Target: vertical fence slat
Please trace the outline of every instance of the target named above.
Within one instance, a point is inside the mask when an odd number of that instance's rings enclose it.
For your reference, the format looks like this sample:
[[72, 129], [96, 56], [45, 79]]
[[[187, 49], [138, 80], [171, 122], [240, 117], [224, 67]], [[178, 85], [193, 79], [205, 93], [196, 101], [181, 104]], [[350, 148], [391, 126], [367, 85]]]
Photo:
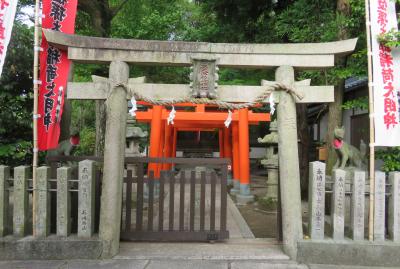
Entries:
[[344, 240], [344, 229], [345, 225], [344, 221], [345, 211], [345, 189], [346, 171], [339, 169], [335, 169], [332, 176], [334, 182], [333, 189], [332, 197], [331, 212], [332, 224], [333, 234], [332, 236], [334, 240]]
[[4, 166], [0, 165], [0, 237], [3, 237], [8, 234], [9, 230], [9, 218], [8, 220], [10, 206], [9, 205], [9, 183], [8, 181], [10, 177], [10, 169], [8, 166]]
[[125, 207], [126, 211], [125, 216], [125, 232], [130, 232], [131, 230], [132, 216], [131, 211], [132, 213], [132, 183], [133, 185], [132, 170], [130, 169], [127, 170], [126, 185], [126, 194]]
[[137, 194], [136, 213], [136, 231], [142, 231], [143, 223], [143, 201], [144, 181], [144, 173], [143, 164], [140, 164], [138, 167], [137, 187]]
[[34, 235], [37, 237], [47, 237], [50, 233], [50, 205], [49, 182], [51, 170], [50, 167], [38, 167], [37, 170], [37, 174], [36, 189], [37, 193], [36, 198], [36, 208], [34, 208], [35, 214], [32, 214], [35, 216], [34, 223], [35, 221], [34, 230], [35, 228]]
[[71, 232], [71, 195], [70, 191], [71, 181], [70, 183], [71, 177], [71, 167], [62, 167], [57, 169], [57, 236], [69, 236]]
[[95, 162], [91, 160], [87, 160], [79, 162], [79, 173], [78, 196], [78, 237], [91, 237], [94, 232], [94, 227], [95, 193]]
[[189, 220], [190, 231], [194, 231], [195, 210], [195, 184], [196, 176], [195, 171], [191, 171], [190, 190], [190, 222]]
[[200, 204], [200, 231], [204, 231], [205, 225], [205, 198], [206, 174], [204, 170], [202, 173], [201, 171], [201, 185]]
[[19, 236], [23, 236], [26, 234], [28, 217], [28, 193], [27, 189], [28, 185], [28, 179], [30, 167], [26, 166], [19, 166], [14, 169], [14, 191], [13, 196], [14, 200], [13, 219], [13, 229], [14, 235]]
[[227, 215], [227, 178], [228, 170], [227, 165], [224, 165], [221, 170], [221, 193], [220, 195], [221, 199], [221, 203], [220, 222], [220, 229], [222, 232], [226, 231]]
[[164, 229], [164, 190], [166, 174], [165, 171], [161, 171], [160, 181], [160, 185], [159, 202], [159, 220], [158, 229], [159, 231], [163, 231]]
[[167, 173], [169, 174], [170, 184], [169, 210], [169, 231], [173, 231], [174, 227], [174, 209], [175, 191], [175, 177], [173, 173]]
[[152, 170], [151, 169], [150, 174], [148, 180], [149, 199], [148, 200], [148, 225], [147, 229], [148, 231], [152, 231], [153, 229], [153, 219], [154, 195], [154, 171]]
[[351, 214], [351, 220], [352, 236], [353, 240], [364, 240], [364, 218], [365, 208], [364, 210], [365, 204], [365, 172], [361, 171], [355, 171], [353, 177], [352, 191]]
[[180, 182], [180, 198], [179, 217], [179, 229], [180, 231], [184, 231], [184, 225], [185, 207], [185, 177], [186, 173], [184, 172], [181, 173]]
[[215, 231], [215, 219], [216, 209], [215, 211], [216, 205], [216, 185], [217, 177], [215, 172], [213, 171], [211, 174], [211, 196], [210, 215], [210, 229], [211, 231]]
[[325, 208], [325, 170], [326, 166], [325, 163], [320, 162], [311, 162], [309, 168], [309, 174], [310, 178], [309, 185], [309, 232], [311, 239], [319, 240], [324, 239], [324, 230]]
[[390, 238], [395, 242], [398, 243], [400, 242], [400, 172], [390, 172], [389, 175], [389, 182], [391, 186], [391, 194], [389, 202], [389, 221], [388, 230]]
[[385, 173], [380, 171], [375, 171], [375, 190], [374, 213], [374, 241], [384, 241], [385, 239], [385, 191], [386, 177]]

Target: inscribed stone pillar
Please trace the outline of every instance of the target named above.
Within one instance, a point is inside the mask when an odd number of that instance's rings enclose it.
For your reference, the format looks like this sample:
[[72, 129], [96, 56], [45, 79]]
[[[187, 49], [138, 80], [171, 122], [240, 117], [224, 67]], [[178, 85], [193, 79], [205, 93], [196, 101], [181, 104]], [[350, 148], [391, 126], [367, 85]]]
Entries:
[[309, 166], [309, 174], [310, 178], [309, 185], [309, 232], [311, 239], [316, 240], [324, 240], [325, 200], [325, 163], [320, 162], [316, 161], [317, 162], [311, 162]]
[[57, 169], [57, 235], [66, 237], [70, 235], [71, 229], [71, 218], [70, 220], [71, 212], [71, 194], [69, 191], [70, 187], [71, 171], [71, 167], [62, 167]]
[[389, 182], [391, 186], [391, 194], [389, 204], [389, 221], [388, 230], [390, 238], [395, 242], [398, 243], [400, 242], [400, 172], [392, 172], [390, 173], [389, 174]]
[[364, 240], [364, 215], [365, 209], [364, 211], [365, 203], [365, 176], [366, 178], [365, 172], [361, 171], [354, 171], [352, 189], [351, 215], [351, 220], [352, 236], [353, 240]]
[[33, 209], [35, 214], [35, 220], [34, 218], [35, 223], [34, 228], [35, 230], [34, 235], [37, 237], [47, 237], [50, 233], [50, 205], [49, 182], [51, 170], [50, 167], [39, 167], [36, 171], [37, 176], [36, 187], [36, 193], [37, 191], [36, 200], [36, 208]]
[[[102, 188], [99, 235], [101, 240], [103, 240], [103, 257], [109, 257], [118, 254], [120, 236], [122, 197], [122, 185], [124, 170], [125, 144], [127, 112], [127, 93], [125, 88], [120, 85], [110, 90], [110, 94], [107, 100], [107, 117], [105, 141], [104, 166], [104, 170]], [[123, 62], [112, 62], [110, 66], [110, 77], [111, 85], [118, 83], [127, 84], [129, 76], [129, 68], [127, 64]]]
[[9, 212], [9, 183], [8, 181], [10, 177], [10, 169], [8, 166], [4, 166], [0, 165], [0, 237], [6, 236], [9, 231], [9, 218], [8, 220]]
[[90, 160], [87, 160], [79, 162], [79, 174], [78, 197], [78, 237], [92, 237], [94, 230], [94, 220], [95, 198], [95, 162]]
[[30, 170], [30, 166], [19, 166], [14, 169], [14, 191], [13, 196], [14, 200], [13, 211], [13, 232], [15, 236], [25, 236], [27, 228], [28, 214], [28, 193], [27, 189], [28, 185], [28, 179]]
[[385, 241], [385, 181], [386, 177], [385, 173], [380, 171], [375, 171], [375, 190], [374, 213], [374, 241]]
[[[294, 97], [283, 91], [279, 92], [280, 100], [277, 109], [278, 130], [279, 136], [279, 153], [280, 175], [280, 184], [282, 211], [282, 220], [283, 246], [284, 250], [292, 259], [296, 259], [297, 255], [297, 242], [302, 239], [303, 234], [302, 229], [301, 203], [300, 190], [300, 178], [298, 152], [297, 126], [296, 119], [296, 107]], [[276, 72], [276, 81], [284, 84], [288, 86], [294, 86], [294, 71], [293, 67], [287, 66], [280, 66]]]
[[344, 220], [345, 212], [345, 187], [346, 171], [339, 169], [335, 169], [332, 176], [334, 183], [333, 188], [331, 208], [331, 212], [332, 224], [333, 234], [332, 236], [334, 240], [344, 240], [344, 232], [345, 224]]

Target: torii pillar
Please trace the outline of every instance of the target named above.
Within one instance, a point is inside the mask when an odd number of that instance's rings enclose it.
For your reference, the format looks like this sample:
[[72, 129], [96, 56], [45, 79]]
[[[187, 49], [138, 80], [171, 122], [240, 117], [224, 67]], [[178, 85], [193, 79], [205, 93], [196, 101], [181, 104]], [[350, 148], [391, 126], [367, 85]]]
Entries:
[[[114, 88], [109, 89], [110, 93], [106, 103], [107, 105], [106, 109], [107, 113], [105, 140], [104, 161], [104, 172], [103, 176], [100, 215], [99, 237], [103, 242], [103, 248], [102, 257], [112, 257], [118, 253], [119, 247], [121, 220], [121, 206], [122, 188], [124, 173], [125, 143], [120, 142], [126, 140], [127, 104], [127, 93], [125, 87], [119, 86]], [[116, 83], [127, 84], [129, 77], [129, 66], [124, 62], [111, 62], [110, 69], [110, 81]]]
[[244, 108], [239, 110], [239, 151], [240, 173], [240, 188], [239, 192], [236, 196], [236, 202], [239, 204], [246, 204], [254, 200], [254, 196], [250, 193], [250, 172], [249, 149], [249, 131], [248, 112], [248, 108]]
[[[296, 259], [297, 255], [297, 242], [301, 240], [303, 233], [302, 229], [300, 175], [299, 169], [298, 146], [297, 128], [296, 105], [294, 97], [284, 91], [280, 91], [279, 94], [280, 99], [277, 108], [277, 118], [279, 138], [279, 153], [280, 187], [282, 214], [282, 220], [283, 246], [284, 250], [291, 258]], [[290, 66], [281, 66], [276, 71], [276, 81], [293, 88], [295, 82], [294, 77], [294, 69]]]

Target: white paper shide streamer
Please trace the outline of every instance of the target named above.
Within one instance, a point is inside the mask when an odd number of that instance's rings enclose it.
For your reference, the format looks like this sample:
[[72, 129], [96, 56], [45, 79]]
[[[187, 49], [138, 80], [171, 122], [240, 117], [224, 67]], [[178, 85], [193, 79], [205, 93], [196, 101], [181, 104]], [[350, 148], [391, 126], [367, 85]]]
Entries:
[[137, 110], [137, 103], [135, 98], [134, 95], [131, 99], [132, 108], [129, 110], [129, 114], [133, 117], [137, 116], [136, 115], [136, 113], [135, 113]]
[[0, 5], [0, 22], [2, 28], [4, 28], [4, 34], [0, 36], [0, 47], [3, 47], [0, 51], [0, 76], [1, 76], [6, 56], [7, 48], [10, 41], [12, 28], [13, 28], [13, 24], [15, 16], [17, 4], [18, 0], [14, 0], [10, 1], [6, 1], [4, 5]]
[[269, 97], [270, 113], [272, 115], [274, 114], [276, 109], [275, 107], [275, 103], [273, 95], [273, 93], [271, 93]]
[[228, 116], [224, 123], [225, 127], [228, 128], [229, 128], [230, 125], [232, 121], [232, 113], [230, 109], [228, 112]]
[[176, 110], [175, 110], [174, 106], [172, 106], [172, 110], [170, 112], [169, 116], [167, 120], [167, 124], [169, 125], [172, 124], [173, 126], [174, 122], [174, 119], [176, 114]]

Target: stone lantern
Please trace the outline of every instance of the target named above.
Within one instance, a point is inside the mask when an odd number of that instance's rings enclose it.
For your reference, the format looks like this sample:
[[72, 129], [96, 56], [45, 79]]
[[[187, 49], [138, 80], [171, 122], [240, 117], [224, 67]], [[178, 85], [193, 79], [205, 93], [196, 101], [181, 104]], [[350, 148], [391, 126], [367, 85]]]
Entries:
[[270, 134], [264, 136], [264, 138], [258, 138], [258, 143], [266, 144], [267, 148], [266, 154], [265, 158], [260, 161], [262, 165], [267, 168], [268, 179], [267, 180], [267, 192], [264, 199], [272, 201], [276, 204], [278, 199], [278, 195], [279, 187], [278, 189], [279, 172], [278, 145], [278, 141], [277, 122], [273, 121], [270, 125]]

